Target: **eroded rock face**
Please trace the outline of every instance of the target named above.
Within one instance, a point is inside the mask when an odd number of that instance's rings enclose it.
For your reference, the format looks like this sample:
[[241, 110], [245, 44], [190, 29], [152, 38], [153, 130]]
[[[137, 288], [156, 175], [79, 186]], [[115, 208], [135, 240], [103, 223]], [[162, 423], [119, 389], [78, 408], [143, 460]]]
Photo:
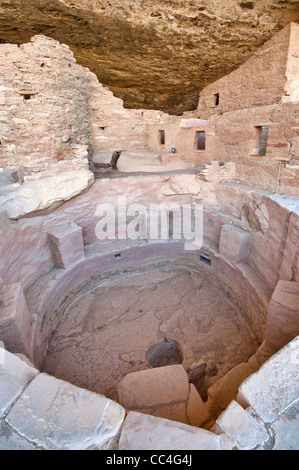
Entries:
[[109, 87], [115, 95], [123, 99], [127, 107], [161, 109], [173, 113], [196, 108], [199, 90], [231, 71], [241, 64], [262, 44], [291, 21], [299, 21], [298, 1], [265, 0], [249, 2], [229, 0], [225, 2], [215, 0], [159, 2], [155, 0], [138, 0], [133, 3], [128, 0], [84, 0], [77, 2], [70, 0], [33, 0], [27, 3], [16, 0], [3, 0], [0, 6], [0, 42], [20, 43], [27, 42], [34, 34], [43, 34], [68, 44], [74, 52], [79, 63], [90, 68], [98, 77], [100, 82]]

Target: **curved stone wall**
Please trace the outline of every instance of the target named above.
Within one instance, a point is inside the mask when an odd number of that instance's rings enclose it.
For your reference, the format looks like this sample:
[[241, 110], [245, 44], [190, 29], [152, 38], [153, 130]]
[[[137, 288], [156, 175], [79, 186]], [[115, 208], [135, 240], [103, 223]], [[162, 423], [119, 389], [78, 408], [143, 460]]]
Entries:
[[[211, 263], [210, 267], [198, 262], [200, 255], [185, 251], [178, 243], [171, 245], [151, 245], [146, 241], [142, 241], [138, 252], [132, 248], [135, 257], [129, 262], [126, 256], [117, 261], [117, 270], [142, 265], [145, 261], [144, 256], [153, 257], [157, 252], [157, 263], [162, 262], [166, 254], [172, 258], [196, 259], [195, 263], [211, 277], [215, 277], [220, 284], [248, 316], [260, 340], [264, 340], [267, 308], [277, 280], [298, 281], [298, 260], [296, 239], [298, 228], [298, 200], [270, 195], [263, 191], [228, 183], [219, 185], [200, 181], [193, 175], [179, 175], [168, 178], [148, 175], [137, 180], [131, 177], [114, 180], [104, 179], [95, 183], [88, 192], [68, 202], [49, 215], [11, 221], [2, 213], [1, 231], [2, 235], [1, 254], [3, 262], [0, 274], [5, 285], [20, 283], [25, 294], [31, 315], [31, 332], [49, 309], [53, 311], [61, 304], [66, 293], [97, 275], [103, 275], [114, 270], [115, 262], [112, 252], [135, 247], [135, 242], [118, 241], [111, 245], [99, 241], [94, 231], [98, 220], [95, 214], [97, 205], [109, 201], [116, 205], [118, 197], [126, 194], [128, 203], [168, 202], [191, 203], [196, 200], [204, 203], [204, 243], [201, 252], [209, 255]], [[63, 226], [74, 222], [80, 231], [82, 256], [77, 259], [80, 263], [71, 269], [55, 268], [48, 236], [57, 227]], [[247, 252], [240, 256], [242, 233], [246, 235]], [[47, 289], [55, 291], [56, 306], [50, 304], [51, 295], [43, 297]], [[101, 267], [96, 259], [101, 256]], [[56, 285], [53, 276], [57, 276]], [[41, 298], [43, 303], [41, 314]]]
[[[194, 445], [210, 448], [235, 447], [241, 448], [274, 445], [261, 422], [256, 403], [244, 385], [237, 399], [238, 390], [244, 380], [260, 369], [258, 373], [247, 379], [253, 388], [261, 385], [254, 377], [260, 377], [276, 360], [270, 356], [294, 338], [298, 333], [295, 319], [298, 314], [298, 260], [296, 238], [298, 222], [298, 200], [270, 195], [263, 191], [227, 183], [217, 184], [201, 181], [192, 174], [167, 177], [149, 175], [136, 178], [129, 177], [113, 180], [103, 179], [96, 182], [89, 191], [66, 203], [49, 214], [12, 221], [2, 214], [4, 233], [0, 249], [3, 262], [1, 269], [1, 338], [8, 350], [14, 353], [24, 353], [39, 368], [47, 339], [71, 298], [84, 287], [91, 286], [103, 277], [148, 266], [164, 266], [166, 260], [179, 266], [191, 266], [218, 283], [246, 315], [262, 346], [247, 362], [237, 366], [209, 389], [205, 410], [209, 419], [203, 420], [205, 430], [184, 428], [185, 432], [197, 435]], [[128, 201], [146, 204], [153, 201], [159, 203], [173, 199], [180, 204], [198, 201], [204, 202], [204, 239], [202, 248], [197, 251], [185, 251], [182, 242], [155, 242], [148, 240], [101, 242], [97, 239], [95, 229], [98, 219], [96, 212], [97, 205], [111, 200], [116, 205], [118, 196], [127, 194]], [[164, 426], [161, 417], [149, 417], [130, 412], [126, 419], [120, 442], [120, 448], [132, 449], [132, 431], [135, 421], [141, 420], [145, 426]], [[256, 428], [257, 437], [255, 443], [244, 443], [231, 427], [235, 414], [247, 425]], [[298, 399], [298, 391], [291, 389], [297, 398], [282, 398], [283, 403], [277, 415], [265, 418], [280, 430], [283, 425], [283, 415], [291, 404]], [[19, 433], [18, 423], [12, 418], [7, 418], [13, 410], [6, 403], [3, 426], [9, 426]], [[44, 388], [46, 382], [53, 380], [53, 391], [60, 381], [41, 374], [31, 381]], [[294, 367], [298, 365], [292, 347], [286, 347], [283, 354], [293, 354]], [[277, 329], [284, 329], [283, 345], [277, 339]], [[117, 431], [112, 446], [117, 446], [121, 424], [116, 424]], [[72, 448], [72, 443], [64, 444], [58, 439], [55, 447]], [[20, 401], [29, 399], [23, 389], [19, 389]], [[28, 438], [28, 442], [40, 445], [36, 437]], [[275, 367], [284, 367], [285, 363], [279, 359]], [[14, 381], [14, 373], [10, 370], [5, 372]], [[283, 318], [278, 314], [283, 305], [285, 312]], [[107, 448], [105, 444], [97, 443], [98, 448]], [[140, 445], [148, 449], [146, 439]], [[201, 258], [208, 259], [209, 263], [203, 263]], [[40, 446], [47, 448], [48, 441]], [[74, 387], [69, 384], [62, 387]]]

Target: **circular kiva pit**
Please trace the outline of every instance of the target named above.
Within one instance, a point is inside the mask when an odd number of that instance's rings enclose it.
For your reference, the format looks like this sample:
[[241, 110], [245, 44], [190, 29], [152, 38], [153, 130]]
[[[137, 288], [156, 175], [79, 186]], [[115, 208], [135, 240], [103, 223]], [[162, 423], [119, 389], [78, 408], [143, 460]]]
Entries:
[[[34, 289], [46, 286], [43, 294], [39, 291], [39, 298], [44, 300], [37, 308], [44, 311], [39, 317], [36, 327], [34, 362], [40, 370], [78, 386], [104, 395], [118, 402], [127, 409], [144, 412], [194, 425], [214, 424], [202, 411], [203, 421], [193, 420], [189, 413], [199, 416], [196, 410], [209, 402], [209, 391], [219, 384], [227, 375], [254, 356], [261, 343], [259, 321], [255, 325], [245, 305], [254, 294], [252, 285], [248, 290], [249, 296], [242, 298], [217, 279], [217, 272], [224, 272], [225, 262], [212, 254], [184, 251], [184, 243], [170, 242], [153, 243], [129, 242], [135, 247], [117, 247], [117, 242], [105, 246], [106, 253], [88, 252], [86, 260], [65, 271], [54, 269], [29, 289], [27, 294], [36, 299]], [[246, 284], [246, 280], [237, 268], [229, 267], [235, 274], [231, 281]], [[187, 406], [191, 401], [195, 410], [187, 412]], [[247, 367], [245, 374], [249, 375], [255, 370]], [[229, 395], [225, 398], [229, 403], [231, 399]]]
[[[203, 247], [188, 251], [183, 240], [126, 240], [100, 241], [94, 235], [98, 219], [92, 215], [83, 216], [82, 208], [91, 205], [89, 195], [82, 195], [76, 213], [71, 203], [56, 210], [55, 215], [44, 215], [42, 227], [39, 218], [24, 219], [10, 225], [15, 235], [9, 238], [10, 248], [4, 253], [11, 257], [18, 236], [26, 239], [22, 250], [16, 251], [17, 266], [25, 266], [28, 259], [38, 268], [32, 275], [27, 269], [20, 269], [18, 278], [12, 276], [3, 291], [10, 306], [12, 295], [18, 303], [18, 311], [25, 319], [13, 338], [4, 338], [7, 349], [13, 353], [25, 353], [38, 370], [119, 402], [123, 408], [204, 428], [210, 430], [222, 413], [238, 395], [241, 384], [261, 368], [264, 363], [298, 334], [298, 317], [297, 238], [298, 214], [288, 210], [284, 201], [267, 198], [251, 203], [245, 192], [235, 198], [218, 198], [224, 201], [240, 201], [233, 212], [204, 210]], [[8, 274], [17, 272], [11, 259], [7, 257]], [[40, 247], [38, 263], [34, 257], [35, 245]]]
[[116, 400], [118, 383], [125, 376], [130, 373], [151, 368], [150, 362], [156, 366], [164, 366], [182, 363], [185, 370], [189, 370], [192, 365], [200, 360], [206, 362], [206, 388], [239, 363], [246, 362], [258, 347], [258, 341], [248, 321], [228, 295], [215, 283], [198, 271], [176, 266], [165, 266], [129, 273], [120, 273], [100, 281], [96, 285], [83, 289], [76, 294], [59, 319], [49, 339], [42, 364], [42, 370], [52, 375]]

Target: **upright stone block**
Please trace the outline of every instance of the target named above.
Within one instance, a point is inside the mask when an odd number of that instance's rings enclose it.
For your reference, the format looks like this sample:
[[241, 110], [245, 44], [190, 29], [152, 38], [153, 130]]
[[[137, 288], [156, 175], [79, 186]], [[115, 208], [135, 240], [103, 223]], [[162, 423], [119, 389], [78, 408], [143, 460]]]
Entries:
[[299, 370], [299, 335], [291, 342], [268, 360], [256, 373], [252, 375], [240, 386], [236, 401], [244, 407], [251, 406], [265, 423], [270, 423], [277, 419], [286, 409], [298, 399], [299, 395], [299, 384], [298, 380]]
[[267, 315], [266, 332], [265, 342], [267, 347], [271, 348], [275, 352], [282, 348], [299, 334], [299, 282], [285, 281], [280, 280], [277, 284], [270, 302]]
[[48, 240], [55, 266], [66, 269], [80, 261], [85, 259], [84, 246], [82, 234], [82, 228], [72, 221], [65, 225], [60, 225], [52, 229], [48, 234]]
[[119, 403], [127, 409], [134, 410], [160, 417], [189, 424], [189, 420], [186, 412], [189, 395], [189, 387], [188, 376], [182, 365], [172, 365], [130, 373], [122, 379], [118, 385], [118, 389]]
[[189, 394], [189, 386], [188, 377], [182, 365], [172, 365], [130, 373], [122, 379], [118, 385], [119, 402], [126, 408], [132, 410], [136, 410], [181, 402], [187, 402]]
[[31, 343], [30, 316], [21, 284], [18, 283], [7, 285], [0, 283], [0, 339], [4, 344], [7, 349], [14, 353], [21, 353], [30, 356]]
[[190, 384], [190, 390], [188, 403], [187, 408], [187, 415], [189, 422], [192, 426], [202, 427], [213, 420], [205, 404], [193, 384]]
[[206, 368], [206, 363], [202, 360], [201, 360], [196, 363], [192, 364], [190, 368], [190, 380], [194, 385], [199, 394], [201, 393], [205, 382]]
[[240, 228], [229, 224], [227, 224], [222, 226], [221, 230], [219, 247], [219, 251], [220, 255], [224, 257], [228, 261], [234, 263], [242, 262], [246, 262], [248, 258], [250, 252], [251, 234]]

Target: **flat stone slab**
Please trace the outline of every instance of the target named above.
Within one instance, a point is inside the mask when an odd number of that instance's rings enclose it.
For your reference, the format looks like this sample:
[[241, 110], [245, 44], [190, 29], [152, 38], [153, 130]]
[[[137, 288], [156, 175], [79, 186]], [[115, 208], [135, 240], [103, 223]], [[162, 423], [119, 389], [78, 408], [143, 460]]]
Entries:
[[48, 450], [80, 450], [115, 449], [126, 411], [119, 405], [103, 396], [77, 387], [67, 382], [42, 373], [33, 380], [6, 417], [6, 421], [20, 436], [24, 436], [29, 442]]
[[216, 422], [223, 430], [226, 434], [230, 436], [240, 450], [251, 450], [259, 446], [264, 444], [269, 440], [269, 436], [264, 426], [259, 423], [236, 402], [233, 400], [225, 411], [219, 417]]
[[119, 446], [119, 450], [213, 450], [221, 450], [221, 440], [217, 435], [205, 430], [165, 419], [151, 416], [136, 412], [129, 412], [125, 421], [121, 434]]
[[273, 450], [299, 450], [299, 399], [281, 415], [279, 419], [272, 424], [271, 428], [275, 436], [275, 441], [274, 445]]
[[37, 369], [31, 367], [19, 358], [5, 350], [2, 349], [0, 344], [1, 362], [0, 364], [0, 418], [22, 392], [25, 386], [36, 377], [39, 372]]
[[37, 446], [29, 442], [23, 437], [19, 435], [11, 429], [9, 425], [3, 421], [0, 424], [0, 450], [41, 450]]
[[252, 375], [240, 386], [237, 401], [244, 407], [251, 406], [265, 423], [269, 423], [273, 421], [293, 403], [298, 400], [299, 394], [299, 383], [298, 379], [299, 373], [299, 337], [297, 337], [268, 360], [256, 373]]
[[18, 219], [27, 215], [39, 213], [46, 210], [53, 210], [64, 202], [69, 200], [87, 190], [94, 181], [94, 176], [89, 170], [71, 171], [66, 171], [62, 169], [61, 173], [54, 176], [49, 176], [36, 180], [27, 182], [6, 193], [1, 194], [0, 199], [0, 211], [5, 211], [10, 219]]
[[188, 400], [189, 390], [188, 376], [182, 365], [167, 366], [130, 373], [122, 379], [118, 385], [118, 391], [119, 403], [126, 408], [130, 410], [139, 410], [162, 405], [168, 405], [179, 402], [184, 402]]
[[177, 170], [181, 170], [193, 167], [192, 163], [180, 160], [180, 161], [175, 160], [171, 162], [166, 164], [162, 164], [161, 154], [159, 153], [147, 151], [139, 151], [130, 150], [122, 152], [117, 162], [117, 169], [122, 172], [159, 172]]
[[122, 172], [137, 172], [158, 171], [161, 166], [161, 159], [159, 154], [152, 152], [147, 152], [133, 151], [123, 151], [120, 156], [117, 162], [117, 169]]

